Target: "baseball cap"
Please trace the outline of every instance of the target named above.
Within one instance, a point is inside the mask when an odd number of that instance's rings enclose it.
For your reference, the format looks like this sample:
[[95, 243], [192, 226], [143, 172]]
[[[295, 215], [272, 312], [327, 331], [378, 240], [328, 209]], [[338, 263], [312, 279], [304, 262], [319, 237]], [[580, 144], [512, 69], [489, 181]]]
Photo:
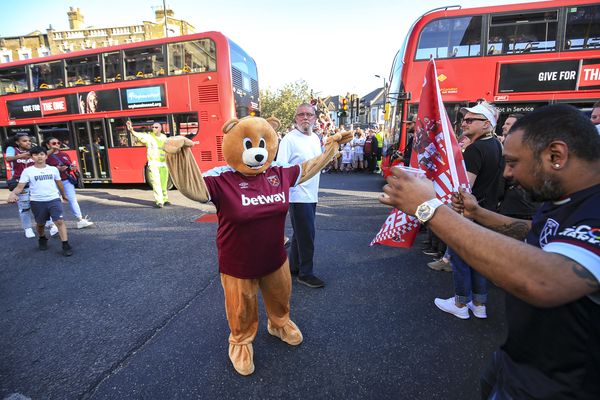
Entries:
[[491, 124], [494, 128], [497, 124], [497, 120], [495, 115], [495, 111], [490, 107], [494, 107], [488, 103], [481, 103], [471, 107], [464, 107], [459, 110], [463, 115], [468, 112], [476, 114], [480, 114], [484, 116]]

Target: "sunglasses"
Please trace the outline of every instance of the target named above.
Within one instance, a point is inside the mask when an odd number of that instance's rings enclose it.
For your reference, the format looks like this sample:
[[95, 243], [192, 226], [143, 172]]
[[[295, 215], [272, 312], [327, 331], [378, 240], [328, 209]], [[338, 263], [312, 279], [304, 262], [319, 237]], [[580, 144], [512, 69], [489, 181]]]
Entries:
[[50, 145], [59, 145], [62, 143], [58, 141], [52, 141], [54, 142], [49, 142]]
[[477, 118], [465, 118], [461, 121], [469, 125], [473, 123], [473, 121], [487, 121], [487, 119]]

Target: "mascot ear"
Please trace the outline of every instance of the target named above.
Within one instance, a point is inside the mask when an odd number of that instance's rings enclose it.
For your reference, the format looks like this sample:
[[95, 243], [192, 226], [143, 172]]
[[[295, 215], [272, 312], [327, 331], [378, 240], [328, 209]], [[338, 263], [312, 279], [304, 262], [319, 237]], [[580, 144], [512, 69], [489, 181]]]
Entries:
[[227, 134], [233, 127], [239, 123], [239, 120], [235, 118], [229, 120], [223, 125], [222, 130], [224, 134]]
[[273, 127], [273, 128], [276, 132], [281, 126], [281, 122], [276, 118], [274, 117], [270, 117], [265, 120]]

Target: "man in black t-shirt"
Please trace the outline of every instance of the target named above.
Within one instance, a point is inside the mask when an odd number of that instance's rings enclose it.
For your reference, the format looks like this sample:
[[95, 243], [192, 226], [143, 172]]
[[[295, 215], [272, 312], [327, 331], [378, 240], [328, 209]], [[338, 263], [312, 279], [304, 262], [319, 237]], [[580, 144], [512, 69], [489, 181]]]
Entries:
[[[460, 109], [463, 116], [461, 126], [463, 133], [471, 140], [471, 144], [465, 149], [463, 156], [472, 192], [482, 207], [491, 210], [495, 210], [500, 192], [502, 146], [493, 134], [497, 121], [498, 112], [494, 106], [485, 101], [473, 107]], [[487, 300], [487, 282], [486, 278], [467, 264], [450, 247], [449, 252], [453, 273], [455, 296], [447, 299], [436, 298], [434, 302], [438, 308], [461, 319], [466, 319], [470, 318], [469, 309], [478, 318], [488, 318], [485, 304]]]
[[509, 218], [480, 207], [474, 197], [462, 191], [453, 195], [452, 208], [466, 218], [446, 207], [434, 204], [435, 191], [430, 181], [417, 179], [395, 168], [384, 189], [387, 196], [380, 198], [381, 202], [425, 219], [432, 230], [476, 269], [506, 291], [507, 338], [505, 344], [495, 352], [482, 380], [482, 399], [600, 399], [600, 206], [600, 137], [592, 123], [576, 108], [565, 105], [552, 105], [537, 109], [516, 122], [506, 139], [503, 153], [506, 161], [504, 176], [516, 180], [535, 200], [544, 202], [532, 221]]

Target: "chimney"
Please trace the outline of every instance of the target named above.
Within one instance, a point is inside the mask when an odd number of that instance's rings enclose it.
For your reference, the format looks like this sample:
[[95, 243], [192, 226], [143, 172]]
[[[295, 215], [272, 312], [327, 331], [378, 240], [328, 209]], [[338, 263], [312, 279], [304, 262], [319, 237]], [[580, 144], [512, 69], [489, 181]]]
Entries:
[[[164, 21], [165, 13], [164, 8], [160, 7], [155, 9], [155, 19], [156, 23], [164, 23]], [[174, 12], [172, 9], [168, 8], [166, 10], [166, 14], [168, 18], [173, 18], [174, 16]]]
[[67, 14], [68, 14], [69, 26], [71, 30], [77, 30], [82, 28], [84, 23], [84, 17], [79, 8], [70, 7], [70, 9]]

